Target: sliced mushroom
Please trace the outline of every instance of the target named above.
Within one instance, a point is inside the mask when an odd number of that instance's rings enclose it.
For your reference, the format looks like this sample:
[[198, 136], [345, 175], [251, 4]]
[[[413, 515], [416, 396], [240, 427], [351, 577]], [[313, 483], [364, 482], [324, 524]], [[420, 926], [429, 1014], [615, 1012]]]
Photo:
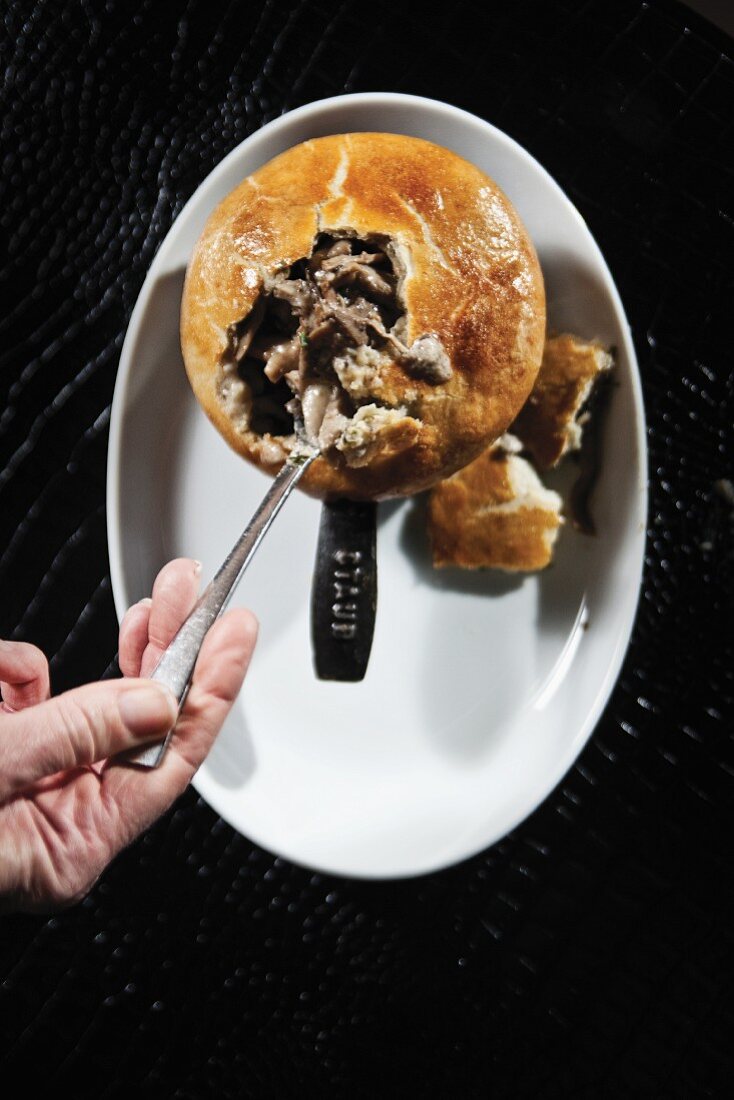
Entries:
[[275, 382], [284, 375], [298, 367], [301, 349], [298, 334], [290, 340], [273, 346], [268, 354], [264, 372], [271, 381]]

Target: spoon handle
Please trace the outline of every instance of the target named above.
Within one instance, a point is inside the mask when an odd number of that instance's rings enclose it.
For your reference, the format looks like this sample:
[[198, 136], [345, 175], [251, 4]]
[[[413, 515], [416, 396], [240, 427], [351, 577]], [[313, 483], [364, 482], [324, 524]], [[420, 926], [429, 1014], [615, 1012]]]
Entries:
[[[318, 454], [310, 454], [299, 464], [287, 462], [273, 481], [262, 502], [223, 564], [203, 593], [162, 656], [150, 678], [168, 687], [177, 699], [180, 711], [187, 695], [197, 658], [207, 632], [222, 613], [276, 515], [305, 471]], [[151, 744], [125, 756], [126, 761], [149, 768], [159, 766], [172, 736], [174, 726], [163, 741]]]

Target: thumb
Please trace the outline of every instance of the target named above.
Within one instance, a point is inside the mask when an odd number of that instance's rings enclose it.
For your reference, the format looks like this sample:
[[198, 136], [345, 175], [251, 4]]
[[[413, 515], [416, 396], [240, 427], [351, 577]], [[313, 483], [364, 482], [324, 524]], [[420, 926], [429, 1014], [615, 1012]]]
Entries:
[[137, 746], [142, 742], [159, 738], [175, 724], [178, 706], [167, 688], [147, 680], [126, 679], [86, 685], [20, 712], [0, 717], [0, 801], [44, 777], [81, 765], [87, 765]]

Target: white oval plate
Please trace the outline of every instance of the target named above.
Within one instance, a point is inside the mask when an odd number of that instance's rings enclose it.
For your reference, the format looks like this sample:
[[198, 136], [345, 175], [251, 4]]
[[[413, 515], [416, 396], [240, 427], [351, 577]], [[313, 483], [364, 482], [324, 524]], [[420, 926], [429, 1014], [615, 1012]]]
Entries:
[[581, 217], [544, 169], [514, 141], [490, 125], [453, 107], [418, 97], [377, 93], [344, 96], [308, 105], [272, 122], [234, 149], [196, 191], [162, 245], [140, 294], [124, 344], [113, 403], [108, 474], [108, 527], [113, 592], [118, 615], [149, 591], [157, 571], [171, 556], [190, 555], [203, 561], [205, 582], [221, 562], [267, 488], [267, 478], [230, 451], [197, 406], [188, 385], [179, 351], [178, 316], [185, 265], [210, 211], [245, 176], [278, 153], [311, 137], [364, 129], [416, 135], [449, 147], [493, 176], [514, 202], [536, 245], [546, 279], [550, 325], [617, 346], [618, 374], [605, 434], [603, 474], [593, 503], [600, 535], [589, 539], [564, 528], [553, 568], [518, 581], [501, 575], [432, 572], [420, 510], [412, 501], [380, 506], [378, 615], [370, 666], [362, 684], [320, 683], [312, 670], [308, 603], [320, 505], [299, 493], [287, 504], [240, 587], [234, 602], [252, 607], [261, 621], [261, 636], [245, 689], [195, 782], [197, 790], [226, 821], [255, 842], [296, 862], [329, 872], [369, 878], [422, 874], [468, 857], [502, 837], [535, 808], [567, 771], [593, 730], [618, 675], [631, 630], [640, 586], [646, 512], [644, 413], [634, 352], [620, 298], [601, 254]]

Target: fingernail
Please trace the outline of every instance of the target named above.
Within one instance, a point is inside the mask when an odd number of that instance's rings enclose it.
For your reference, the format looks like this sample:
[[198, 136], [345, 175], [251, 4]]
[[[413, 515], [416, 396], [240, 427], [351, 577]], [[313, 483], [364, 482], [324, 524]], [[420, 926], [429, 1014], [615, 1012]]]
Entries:
[[157, 686], [152, 685], [130, 689], [121, 695], [119, 703], [120, 714], [125, 725], [132, 733], [143, 736], [167, 732], [174, 724], [176, 717], [176, 707], [173, 697], [167, 689]]
[[138, 601], [139, 605], [147, 607], [152, 607], [152, 598], [146, 597]]
[[199, 560], [194, 560], [194, 572], [197, 576], [201, 573], [202, 569], [202, 564]]

